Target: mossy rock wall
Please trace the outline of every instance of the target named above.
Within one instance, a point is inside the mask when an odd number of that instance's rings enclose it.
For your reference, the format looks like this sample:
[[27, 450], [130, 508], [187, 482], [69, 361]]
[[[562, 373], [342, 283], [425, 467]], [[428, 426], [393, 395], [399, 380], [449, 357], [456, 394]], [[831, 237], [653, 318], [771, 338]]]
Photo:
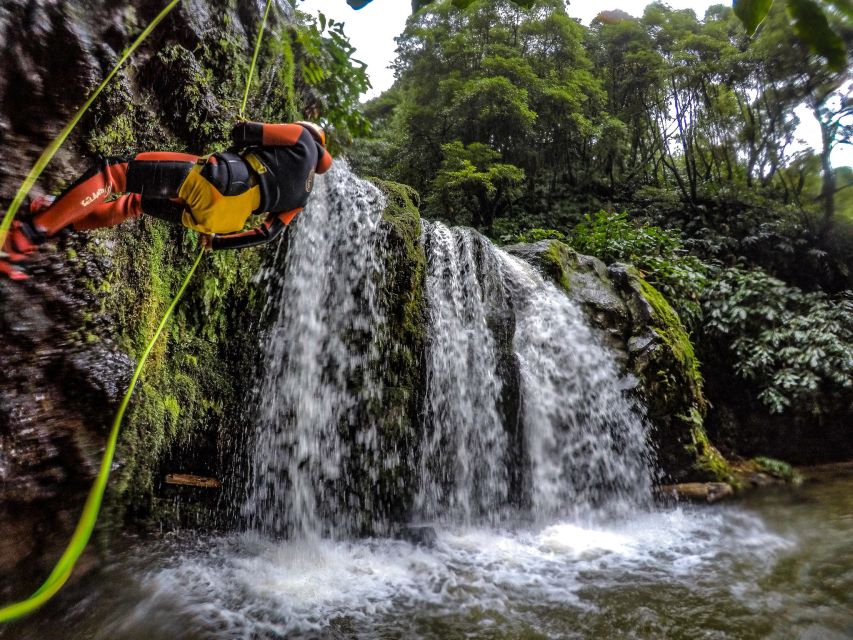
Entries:
[[425, 303], [424, 293], [426, 258], [422, 242], [418, 195], [412, 188], [372, 177], [373, 182], [384, 195], [386, 204], [382, 221], [385, 232], [385, 276], [382, 285], [382, 304], [386, 313], [381, 342], [382, 359], [376, 364], [382, 387], [381, 406], [368, 408], [371, 414], [379, 419], [379, 454], [384, 461], [382, 465], [370, 465], [381, 468], [379, 478], [364, 480], [374, 486], [364, 488], [376, 497], [371, 514], [365, 514], [365, 531], [372, 533], [388, 531], [397, 523], [406, 521], [416, 485], [414, 474], [419, 439], [417, 428], [423, 403], [424, 355], [426, 332]]
[[[10, 542], [4, 550], [4, 568], [27, 567], [20, 593], [30, 592], [66, 541], [100, 459], [103, 440], [135, 364], [198, 252], [195, 234], [147, 217], [111, 229], [76, 235], [45, 246], [31, 265], [33, 278], [25, 284], [0, 282], [1, 326], [8, 345], [0, 356], [0, 437], [3, 447], [4, 508], [0, 514], [0, 537]], [[165, 473], [180, 472], [225, 478], [241, 448], [250, 413], [245, 405], [256, 359], [261, 306], [253, 279], [264, 261], [264, 250], [206, 255], [165, 333], [152, 352], [123, 426], [100, 531], [130, 522], [169, 527], [180, 523], [231, 524], [225, 491], [177, 488], [164, 484]], [[225, 148], [231, 124], [236, 121], [263, 6], [247, 0], [197, 0], [181, 3], [151, 34], [92, 106], [31, 193], [58, 193], [101, 155], [128, 155], [151, 149], [205, 154]], [[8, 0], [0, 10], [0, 150], [7, 161], [0, 165], [0, 203], [4, 211], [31, 165], [118, 60], [120, 53], [164, 5], [141, 0], [117, 4], [99, 0], [86, 3], [85, 11], [74, 1]], [[317, 110], [316, 97], [299, 91], [289, 3], [279, 2], [272, 11], [246, 111], [247, 118], [284, 122]]]

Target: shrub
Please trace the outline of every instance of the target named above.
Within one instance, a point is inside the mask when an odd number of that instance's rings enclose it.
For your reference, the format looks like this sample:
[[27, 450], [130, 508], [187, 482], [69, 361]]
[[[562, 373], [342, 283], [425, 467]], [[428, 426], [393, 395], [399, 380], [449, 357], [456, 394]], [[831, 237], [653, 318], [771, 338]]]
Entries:
[[570, 243], [575, 250], [598, 257], [608, 263], [620, 261], [633, 263], [641, 271], [648, 281], [663, 293], [688, 328], [693, 329], [699, 326], [702, 316], [700, 301], [702, 292], [707, 285], [712, 268], [685, 250], [679, 232], [645, 224], [638, 225], [629, 220], [627, 213], [611, 213], [600, 211], [593, 215], [586, 215], [583, 221], [575, 227]]
[[806, 293], [770, 276], [765, 271], [732, 268], [722, 271], [706, 291], [703, 302], [706, 335], [725, 346], [737, 376], [756, 385], [761, 402], [773, 413], [780, 413], [795, 406], [813, 413], [820, 413], [848, 395], [853, 387], [853, 299], [848, 292], [835, 302], [822, 293]]

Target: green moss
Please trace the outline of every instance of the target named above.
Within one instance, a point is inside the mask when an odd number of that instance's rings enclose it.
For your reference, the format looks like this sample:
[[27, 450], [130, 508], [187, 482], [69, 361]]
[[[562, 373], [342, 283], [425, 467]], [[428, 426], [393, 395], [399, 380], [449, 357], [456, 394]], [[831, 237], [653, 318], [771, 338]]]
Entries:
[[655, 315], [653, 329], [669, 348], [676, 359], [681, 365], [699, 406], [704, 414], [706, 403], [703, 393], [703, 382], [698, 361], [691, 341], [678, 315], [661, 293], [645, 280], [638, 277], [641, 294], [653, 309]]
[[[423, 285], [426, 269], [426, 256], [420, 240], [422, 231], [418, 206], [420, 200], [417, 192], [409, 186], [375, 178], [370, 179], [386, 197], [386, 205], [383, 215], [383, 222], [390, 226], [391, 245], [397, 252], [390, 264], [389, 279], [393, 288], [398, 294], [402, 294], [402, 309], [398, 319], [399, 338], [405, 340], [402, 344], [419, 343], [425, 336]], [[411, 357], [407, 356], [406, 359], [410, 365]]]
[[[127, 517], [168, 526], [175, 524], [171, 510], [159, 510], [162, 476], [167, 472], [184, 471], [217, 476], [216, 457], [201, 454], [216, 443], [220, 426], [243, 418], [239, 409], [248, 393], [250, 358], [239, 345], [256, 343], [256, 337], [250, 334], [254, 315], [252, 279], [260, 263], [260, 251], [218, 253], [204, 259], [164, 334], [154, 346], [136, 390], [121, 432], [118, 455], [121, 467], [110, 482], [110, 512], [107, 519], [117, 524]], [[91, 281], [94, 290], [110, 289], [110, 295], [104, 297], [102, 313], [119, 332], [111, 336], [125, 352], [135, 359], [141, 355], [186, 274], [198, 249], [194, 234], [153, 219], [144, 218], [117, 228], [94, 232], [103, 241], [90, 244], [90, 249], [109, 258], [113, 266], [103, 282]], [[104, 321], [96, 315], [91, 321]]]
[[801, 481], [801, 477], [791, 465], [783, 461], [777, 459], [760, 456], [751, 460], [748, 464], [758, 471], [772, 476], [788, 482], [797, 482]]
[[557, 240], [550, 242], [547, 250], [539, 254], [544, 269], [564, 290], [569, 291], [571, 288], [571, 283], [565, 268], [567, 261], [566, 251], [571, 251], [565, 244]]
[[[411, 427], [422, 404], [420, 378], [422, 358], [426, 336], [425, 299], [426, 255], [421, 241], [422, 229], [417, 204], [419, 200], [417, 192], [407, 186], [373, 178], [373, 183], [384, 193], [386, 204], [382, 221], [388, 233], [384, 250], [385, 274], [382, 283], [383, 306], [386, 310], [386, 323], [380, 330], [380, 359], [374, 365], [382, 386], [382, 397], [367, 411], [370, 415], [381, 416], [379, 426], [381, 455], [387, 462], [377, 478], [365, 476], [354, 481], [364, 483], [366, 492], [380, 497], [371, 515], [364, 523], [405, 518], [407, 514], [393, 512], [409, 502], [402, 495], [416, 484], [411, 472], [416, 466], [410, 458], [415, 448]], [[366, 529], [363, 533], [374, 533]]]
[[741, 488], [741, 483], [734, 473], [729, 463], [710, 442], [703, 425], [703, 418], [697, 407], [693, 407], [689, 416], [678, 416], [691, 425], [690, 430], [691, 442], [688, 446], [688, 450], [694, 455], [695, 459], [694, 467], [696, 472], [705, 479], [713, 481], [730, 483], [735, 489]]

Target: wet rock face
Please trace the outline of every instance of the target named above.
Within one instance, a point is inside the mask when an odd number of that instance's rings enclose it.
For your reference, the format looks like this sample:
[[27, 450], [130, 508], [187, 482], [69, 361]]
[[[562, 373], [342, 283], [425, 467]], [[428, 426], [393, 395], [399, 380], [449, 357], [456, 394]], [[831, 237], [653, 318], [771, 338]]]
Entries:
[[[250, 54], [263, 7], [250, 0], [188, 0], [180, 3], [146, 40], [97, 101], [58, 154], [33, 192], [38, 193], [63, 185], [81, 172], [81, 157], [167, 148], [200, 153], [208, 151], [211, 142], [223, 142], [240, 104]], [[135, 0], [119, 3], [97, 0], [83, 4], [72, 0], [5, 0], [0, 7], [0, 137], [0, 149], [7, 160], [0, 165], [0, 199], [10, 199], [36, 159], [117, 62], [122, 52], [167, 4], [159, 1]], [[247, 112], [259, 118], [264, 102], [281, 103], [288, 89], [275, 80], [281, 60], [270, 54], [261, 57], [258, 84]], [[270, 14], [268, 29], [274, 39], [283, 32], [293, 12], [288, 2], [281, 0]], [[275, 106], [263, 109], [267, 117], [274, 116]], [[305, 109], [312, 107], [310, 96], [304, 96]]]
[[[139, 354], [193, 259], [190, 235], [156, 221], [140, 220], [114, 229], [79, 235], [45, 246], [27, 266], [33, 278], [25, 283], [0, 282], [0, 567], [3, 572], [21, 570], [21, 579], [3, 581], [2, 599], [32, 592], [68, 539], [102, 455], [104, 439]], [[237, 400], [245, 395], [251, 358], [239, 346], [249, 340], [254, 321], [248, 284], [261, 259], [255, 254], [240, 258], [225, 256], [198, 271], [205, 284], [191, 287], [171, 328], [180, 339], [154, 351], [126, 418], [102, 525], [110, 524], [110, 508], [131, 519], [151, 518], [157, 494], [178, 510], [158, 479], [167, 471], [220, 475], [234, 451], [236, 415], [245, 413]], [[57, 193], [86, 170], [97, 155], [126, 155], [148, 150], [210, 152], [223, 148], [243, 97], [246, 74], [263, 7], [253, 0], [185, 0], [157, 27], [91, 107], [30, 194]], [[163, 1], [4, 0], [0, 5], [0, 162], [0, 213], [5, 211], [31, 166], [117, 62], [120, 54], [167, 3]], [[272, 121], [294, 119], [292, 88], [277, 81], [289, 38], [290, 4], [282, 0], [271, 13], [265, 43], [275, 42], [261, 57], [247, 115]], [[223, 434], [203, 426], [222, 424]], [[310, 95], [299, 101], [310, 109]]]
[[[22, 285], [0, 281], [0, 335], [4, 336], [0, 359], [0, 535], [0, 570], [19, 579], [3, 581], [6, 589], [16, 588], [15, 595], [23, 595], [37, 586], [33, 581], [45, 576], [56, 548], [65, 543], [74, 525], [90, 482], [96, 473], [105, 432], [132, 373], [133, 362], [108, 339], [89, 346], [77, 331], [87, 307], [86, 294], [71, 287], [73, 268], [49, 262], [41, 268], [40, 279]], [[3, 591], [4, 599], [14, 594]]]

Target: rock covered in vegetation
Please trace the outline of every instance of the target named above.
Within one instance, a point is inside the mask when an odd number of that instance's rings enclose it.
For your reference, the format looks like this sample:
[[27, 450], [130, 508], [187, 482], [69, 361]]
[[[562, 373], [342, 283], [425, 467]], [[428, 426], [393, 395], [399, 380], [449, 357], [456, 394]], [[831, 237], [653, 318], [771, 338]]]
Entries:
[[[70, 535], [103, 450], [103, 439], [134, 366], [198, 251], [193, 235], [153, 219], [140, 219], [116, 228], [68, 238], [59, 245], [46, 245], [31, 264], [33, 278], [27, 283], [0, 283], [0, 324], [4, 346], [0, 354], [0, 475], [3, 488], [0, 539], [4, 539], [3, 569], [22, 568], [22, 579], [6, 581], [21, 595], [32, 592]], [[101, 528], [129, 520], [155, 523], [202, 522], [211, 525], [223, 522], [218, 491], [186, 505], [179, 490], [164, 487], [164, 474], [178, 471], [222, 478], [231, 467], [247, 418], [244, 410], [255, 354], [259, 316], [253, 277], [261, 263], [260, 251], [212, 255], [204, 260], [165, 335], [154, 348], [124, 424]], [[92, 106], [31, 193], [55, 193], [76, 178], [96, 156], [131, 154], [152, 149], [204, 153], [223, 148], [241, 101], [262, 7], [245, 0], [183, 2], [159, 25]], [[140, 0], [116, 4], [98, 0], [85, 6], [69, 1], [9, 0], [0, 7], [0, 132], [0, 207], [4, 212], [28, 169], [117, 61], [121, 53], [164, 6]], [[316, 111], [316, 98], [308, 91], [296, 92], [289, 4], [281, 1], [272, 13], [246, 115], [256, 118], [285, 121], [297, 116], [297, 101], [303, 112]]]
[[614, 350], [624, 367], [636, 379], [632, 385], [644, 400], [653, 429], [652, 438], [659, 462], [666, 478], [676, 481], [693, 480], [729, 480], [732, 476], [727, 462], [708, 440], [703, 423], [707, 405], [702, 388], [702, 379], [691, 342], [678, 316], [663, 296], [629, 265], [615, 264], [608, 266], [596, 258], [579, 254], [558, 240], [546, 240], [533, 244], [514, 245], [507, 250], [534, 264], [579, 303], [608, 346]]

